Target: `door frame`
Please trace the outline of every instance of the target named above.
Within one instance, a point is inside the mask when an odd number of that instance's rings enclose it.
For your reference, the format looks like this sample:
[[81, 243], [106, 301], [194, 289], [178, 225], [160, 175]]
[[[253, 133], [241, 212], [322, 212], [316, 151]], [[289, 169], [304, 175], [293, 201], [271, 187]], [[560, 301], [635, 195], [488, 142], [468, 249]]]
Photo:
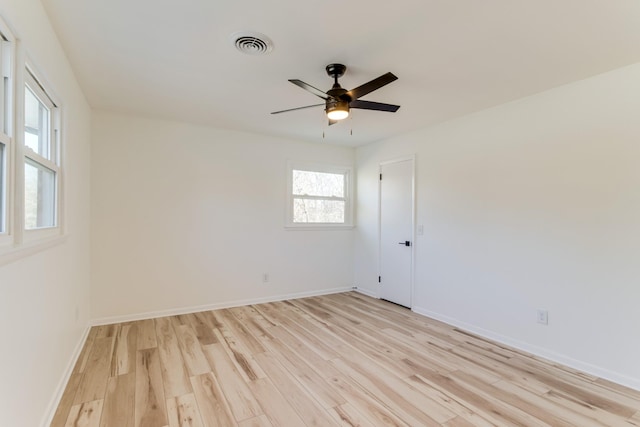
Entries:
[[[416, 219], [416, 204], [415, 200], [416, 178], [416, 154], [407, 156], [399, 157], [384, 161], [379, 162], [378, 171], [378, 177], [382, 173], [382, 169], [385, 165], [407, 161], [411, 161], [411, 225], [411, 256], [410, 279], [410, 309], [413, 310], [414, 296], [415, 248], [416, 229], [415, 225]], [[378, 179], [378, 276], [381, 277], [382, 249], [382, 218], [381, 214], [382, 206], [382, 180]], [[381, 282], [379, 282], [377, 289], [377, 298], [380, 299], [381, 291]]]

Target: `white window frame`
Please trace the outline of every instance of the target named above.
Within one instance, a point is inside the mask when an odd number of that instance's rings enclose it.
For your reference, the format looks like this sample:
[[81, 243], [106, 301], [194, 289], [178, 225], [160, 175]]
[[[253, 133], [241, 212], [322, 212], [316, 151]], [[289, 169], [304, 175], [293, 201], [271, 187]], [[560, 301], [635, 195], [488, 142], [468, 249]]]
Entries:
[[0, 158], [1, 168], [3, 174], [0, 178], [0, 252], [14, 244], [13, 222], [14, 215], [14, 165], [13, 160], [15, 155], [14, 140], [15, 100], [14, 96], [15, 84], [16, 40], [8, 26], [0, 16], [0, 143], [3, 147], [3, 154]]
[[[21, 175], [22, 180], [21, 197], [21, 226], [24, 242], [28, 243], [61, 235], [62, 231], [61, 205], [62, 201], [61, 150], [60, 129], [61, 117], [59, 105], [55, 100], [52, 92], [34, 70], [33, 66], [27, 63], [24, 69], [24, 79], [21, 89], [22, 97], [22, 109], [24, 110], [24, 92], [27, 86], [49, 110], [50, 114], [49, 132], [50, 144], [50, 160], [35, 152], [30, 148], [26, 146], [24, 134], [24, 111], [21, 117], [20, 147], [22, 152], [21, 159]], [[54, 226], [31, 229], [27, 229], [25, 224], [24, 175], [24, 170], [26, 162], [33, 162], [39, 164], [55, 173], [54, 208]]]
[[[63, 112], [57, 97], [52, 90], [52, 86], [38, 72], [27, 57], [23, 43], [12, 34], [10, 27], [0, 15], [0, 84], [0, 142], [4, 147], [4, 155], [0, 159], [3, 163], [3, 178], [1, 182], [4, 191], [0, 194], [4, 199], [0, 207], [4, 227], [0, 229], [0, 266], [49, 248], [64, 241], [64, 153], [63, 136], [60, 131], [63, 120]], [[55, 227], [25, 230], [25, 208], [24, 203], [25, 163], [28, 158], [55, 172]], [[25, 103], [24, 95], [27, 82], [34, 91], [42, 90], [47, 97], [38, 96], [43, 100], [48, 99], [54, 107], [50, 119], [51, 140], [54, 153], [50, 160], [39, 158], [37, 154], [25, 147]], [[38, 85], [33, 85], [34, 78]]]
[[[353, 166], [347, 166], [299, 162], [293, 162], [289, 161], [287, 164], [287, 197], [286, 220], [285, 228], [292, 230], [336, 230], [353, 228]], [[332, 197], [302, 196], [293, 194], [293, 170], [323, 173], [339, 174], [345, 177], [344, 197], [340, 198]], [[305, 198], [319, 200], [340, 200], [345, 202], [344, 223], [293, 223], [294, 198]]]

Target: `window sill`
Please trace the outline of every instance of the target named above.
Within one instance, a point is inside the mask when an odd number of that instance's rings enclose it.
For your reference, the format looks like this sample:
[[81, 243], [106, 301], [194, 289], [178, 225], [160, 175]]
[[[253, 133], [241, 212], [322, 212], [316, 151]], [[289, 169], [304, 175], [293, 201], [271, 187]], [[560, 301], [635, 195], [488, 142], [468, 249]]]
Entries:
[[57, 236], [22, 243], [17, 246], [12, 246], [0, 247], [0, 266], [8, 264], [23, 258], [25, 258], [35, 254], [61, 244], [65, 242], [67, 238], [66, 235], [55, 235]]
[[290, 224], [283, 227], [288, 231], [337, 231], [350, 230], [356, 227], [353, 225], [325, 225], [327, 224], [317, 225], [306, 224], [300, 225], [290, 225]]

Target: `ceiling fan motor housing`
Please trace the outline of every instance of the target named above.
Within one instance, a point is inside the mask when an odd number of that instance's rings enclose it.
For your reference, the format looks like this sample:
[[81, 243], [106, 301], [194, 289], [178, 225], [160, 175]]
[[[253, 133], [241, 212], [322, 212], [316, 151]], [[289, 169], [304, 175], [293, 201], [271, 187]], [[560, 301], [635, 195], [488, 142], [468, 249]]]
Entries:
[[329, 98], [326, 102], [326, 106], [325, 111], [328, 115], [334, 111], [344, 111], [349, 112], [349, 101], [343, 100], [336, 98]]
[[330, 64], [326, 66], [326, 71], [329, 76], [334, 78], [336, 79], [343, 76], [346, 70], [346, 66], [342, 64]]

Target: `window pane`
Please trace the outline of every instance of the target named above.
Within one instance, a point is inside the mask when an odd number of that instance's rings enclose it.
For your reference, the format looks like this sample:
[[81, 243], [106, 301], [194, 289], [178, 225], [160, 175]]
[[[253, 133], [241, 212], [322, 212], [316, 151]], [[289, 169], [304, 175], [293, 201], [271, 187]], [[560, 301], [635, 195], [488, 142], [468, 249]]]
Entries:
[[49, 140], [49, 111], [47, 108], [28, 87], [25, 87], [25, 145], [45, 158], [52, 160], [50, 157]]
[[294, 195], [305, 195], [327, 197], [344, 197], [345, 175], [341, 174], [294, 170], [293, 171], [293, 186], [292, 190]]
[[25, 164], [25, 229], [32, 229], [55, 226], [55, 182], [56, 176], [55, 172], [35, 162], [28, 160]]
[[293, 223], [345, 223], [345, 202], [338, 200], [315, 200], [294, 198], [293, 205]]

